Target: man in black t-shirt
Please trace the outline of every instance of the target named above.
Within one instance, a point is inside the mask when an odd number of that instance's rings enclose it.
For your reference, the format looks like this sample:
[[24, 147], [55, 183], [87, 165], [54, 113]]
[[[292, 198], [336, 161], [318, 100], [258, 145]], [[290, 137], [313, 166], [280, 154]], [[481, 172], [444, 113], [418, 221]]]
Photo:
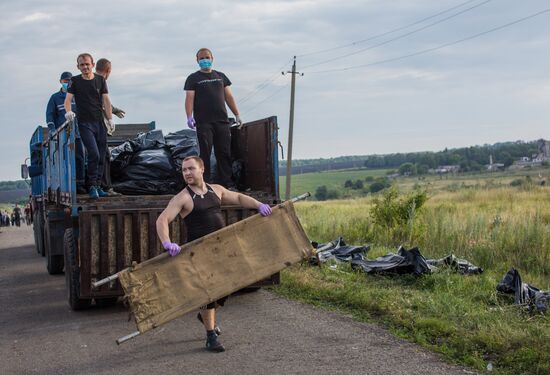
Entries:
[[226, 108], [226, 103], [236, 117], [237, 124], [241, 127], [242, 121], [236, 103], [230, 88], [231, 82], [224, 73], [212, 69], [213, 56], [210, 50], [206, 48], [201, 48], [196, 55], [200, 70], [188, 76], [184, 88], [186, 92], [185, 106], [188, 127], [192, 129], [196, 128], [201, 158], [204, 162], [205, 170], [204, 175], [205, 181], [211, 182], [210, 169], [210, 156], [213, 146], [217, 164], [218, 183], [226, 187], [234, 187], [231, 179], [232, 171], [230, 150], [231, 142], [230, 126]]
[[[73, 76], [69, 84], [64, 104], [66, 112], [65, 116], [67, 120], [72, 121], [77, 117], [79, 130], [83, 143], [86, 148], [88, 157], [88, 166], [87, 170], [89, 185], [89, 196], [94, 199], [109, 195], [99, 186], [103, 173], [107, 143], [106, 134], [106, 128], [104, 122], [104, 112], [109, 126], [113, 127], [112, 112], [112, 106], [108, 94], [108, 90], [106, 82], [102, 76], [94, 74], [92, 70], [94, 66], [93, 57], [86, 52], [77, 56], [77, 68], [81, 71], [81, 75]], [[71, 101], [74, 96], [78, 112], [77, 116], [71, 109]]]
[[[187, 187], [171, 199], [164, 211], [160, 214], [156, 222], [157, 234], [164, 248], [171, 256], [175, 256], [181, 251], [181, 247], [176, 243], [171, 242], [169, 227], [178, 215], [184, 220], [187, 230], [187, 241], [189, 242], [220, 229], [224, 226], [224, 222], [221, 210], [221, 205], [238, 205], [244, 208], [255, 209], [264, 217], [271, 215], [272, 211], [268, 204], [264, 204], [249, 196], [236, 192], [231, 191], [219, 185], [209, 185], [204, 180], [205, 169], [203, 160], [196, 156], [189, 156], [182, 161], [182, 173]], [[226, 350], [217, 338], [221, 331], [216, 324], [216, 308], [221, 306], [225, 303], [226, 297], [201, 307], [198, 317], [206, 329], [206, 348], [213, 352], [222, 352]]]

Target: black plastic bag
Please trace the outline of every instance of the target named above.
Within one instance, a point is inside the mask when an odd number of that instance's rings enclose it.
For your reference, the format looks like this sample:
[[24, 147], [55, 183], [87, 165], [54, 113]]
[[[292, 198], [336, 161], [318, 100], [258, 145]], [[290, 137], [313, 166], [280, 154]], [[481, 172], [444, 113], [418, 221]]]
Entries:
[[426, 273], [430, 273], [430, 266], [429, 266], [417, 247], [408, 250], [401, 246], [399, 249], [397, 254], [391, 253], [373, 260], [361, 259], [355, 259], [351, 261], [352, 268], [357, 269], [361, 269], [367, 273], [386, 273], [411, 274], [420, 275]]
[[439, 259], [430, 259], [426, 260], [427, 264], [433, 267], [448, 266], [454, 269], [463, 274], [479, 274], [483, 272], [483, 268], [476, 266], [464, 259], [458, 258], [452, 254], [447, 256]]
[[502, 280], [496, 287], [497, 291], [508, 294], [514, 294], [514, 299], [516, 304], [525, 305], [531, 310], [535, 309], [540, 312], [544, 313], [548, 310], [550, 302], [550, 291], [542, 291], [535, 287], [523, 282], [519, 273], [513, 266], [507, 273]]
[[318, 244], [314, 242], [312, 244], [315, 249], [316, 256], [311, 259], [311, 264], [318, 264], [318, 262], [324, 262], [331, 259], [344, 262], [349, 262], [355, 259], [363, 259], [371, 248], [368, 246], [348, 246], [342, 237], [340, 237], [336, 240], [325, 244]]

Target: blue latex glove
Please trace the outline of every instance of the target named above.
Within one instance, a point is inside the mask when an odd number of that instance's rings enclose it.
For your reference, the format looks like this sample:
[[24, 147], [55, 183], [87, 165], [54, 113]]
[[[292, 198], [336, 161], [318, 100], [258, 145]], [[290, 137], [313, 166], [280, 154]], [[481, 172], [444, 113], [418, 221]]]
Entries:
[[173, 243], [169, 241], [164, 241], [163, 243], [162, 241], [163, 248], [168, 251], [171, 256], [174, 256], [181, 252], [181, 247], [175, 243]]
[[261, 204], [258, 209], [258, 211], [263, 217], [271, 215], [272, 211], [270, 206], [267, 204]]
[[189, 128], [194, 130], [196, 126], [195, 120], [194, 120], [193, 116], [188, 116], [187, 120], [187, 124]]

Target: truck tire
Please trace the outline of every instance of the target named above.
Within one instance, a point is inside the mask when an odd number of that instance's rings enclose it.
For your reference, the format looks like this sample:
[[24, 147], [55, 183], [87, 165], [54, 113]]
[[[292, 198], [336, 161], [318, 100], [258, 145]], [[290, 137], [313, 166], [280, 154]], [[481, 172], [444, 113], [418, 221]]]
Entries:
[[49, 274], [52, 275], [60, 274], [63, 272], [64, 262], [64, 256], [62, 255], [52, 255], [48, 254], [47, 259], [47, 269]]
[[65, 272], [66, 285], [69, 304], [72, 310], [81, 310], [89, 308], [91, 304], [91, 299], [84, 299], [80, 298], [80, 273], [78, 265], [76, 262], [76, 245], [74, 239], [72, 227], [65, 230], [64, 237], [64, 242]]
[[96, 298], [95, 301], [97, 307], [110, 307], [116, 305], [117, 301], [118, 301], [118, 297], [107, 297], [105, 298]]
[[48, 225], [44, 225], [46, 239], [45, 244], [46, 250], [47, 266], [47, 270], [50, 275], [60, 274], [63, 270], [64, 262], [63, 255], [51, 255], [52, 249], [52, 243], [50, 229]]
[[37, 251], [39, 255], [45, 256], [44, 238], [43, 229], [43, 220], [39, 212], [33, 212], [33, 229], [35, 242], [35, 246]]

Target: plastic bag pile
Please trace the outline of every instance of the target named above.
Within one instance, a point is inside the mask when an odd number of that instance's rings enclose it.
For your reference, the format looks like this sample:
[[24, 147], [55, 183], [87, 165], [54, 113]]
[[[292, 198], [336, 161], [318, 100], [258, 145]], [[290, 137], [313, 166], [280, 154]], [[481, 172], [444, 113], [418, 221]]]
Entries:
[[186, 129], [163, 136], [162, 130], [153, 130], [139, 135], [133, 140], [127, 141], [111, 150], [111, 177], [114, 190], [125, 195], [145, 195], [175, 194], [183, 189], [184, 183], [181, 171], [181, 165], [184, 158], [193, 155], [200, 155], [195, 131]]

